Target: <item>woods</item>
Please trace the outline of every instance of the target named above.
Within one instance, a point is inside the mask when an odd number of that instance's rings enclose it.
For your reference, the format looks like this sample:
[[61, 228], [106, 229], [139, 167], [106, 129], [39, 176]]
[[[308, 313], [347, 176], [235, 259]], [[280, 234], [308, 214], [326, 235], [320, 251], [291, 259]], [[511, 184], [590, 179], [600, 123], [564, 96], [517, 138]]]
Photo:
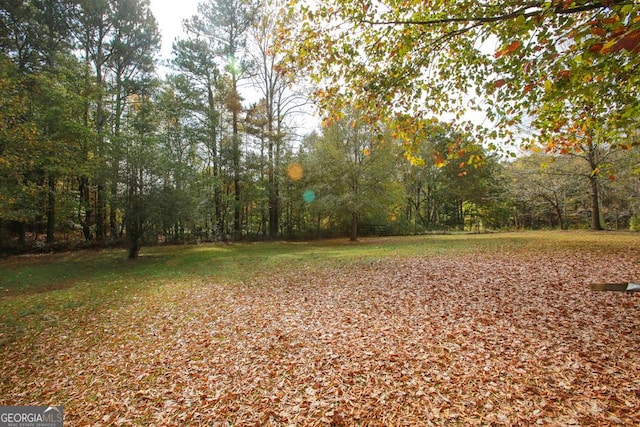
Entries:
[[[638, 146], [638, 5], [626, 2], [565, 1], [517, 2], [473, 8], [470, 2], [406, 2], [402, 5], [344, 0], [316, 4], [211, 0], [201, 2], [195, 15], [183, 23], [184, 34], [174, 41], [169, 63], [160, 63], [161, 33], [147, 0], [97, 1], [67, 0], [58, 2], [10, 1], [0, 7], [0, 247], [9, 252], [67, 246], [79, 241], [102, 246], [125, 243], [134, 259], [143, 245], [165, 242], [184, 243], [227, 240], [348, 236], [354, 240], [365, 234], [410, 234], [436, 231], [544, 228], [638, 229], [640, 225], [640, 154]], [[318, 127], [309, 114], [311, 104], [316, 104], [324, 126]]]

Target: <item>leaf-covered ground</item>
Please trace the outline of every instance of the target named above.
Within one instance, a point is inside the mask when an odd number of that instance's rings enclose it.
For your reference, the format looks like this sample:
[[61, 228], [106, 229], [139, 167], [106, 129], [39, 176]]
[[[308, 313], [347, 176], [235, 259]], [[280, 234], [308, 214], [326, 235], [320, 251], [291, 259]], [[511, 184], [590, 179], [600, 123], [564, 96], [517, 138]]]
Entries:
[[509, 248], [495, 251], [390, 258], [321, 268], [295, 267], [241, 283], [221, 284], [204, 278], [157, 287], [135, 297], [132, 303], [84, 317], [73, 328], [45, 328], [38, 336], [16, 341], [1, 349], [0, 404], [64, 404], [66, 426], [103, 425], [345, 425], [381, 426], [410, 425], [594, 425], [640, 425], [640, 296], [589, 290], [589, 283], [640, 278], [640, 253], [636, 250], [542, 249], [536, 253]]

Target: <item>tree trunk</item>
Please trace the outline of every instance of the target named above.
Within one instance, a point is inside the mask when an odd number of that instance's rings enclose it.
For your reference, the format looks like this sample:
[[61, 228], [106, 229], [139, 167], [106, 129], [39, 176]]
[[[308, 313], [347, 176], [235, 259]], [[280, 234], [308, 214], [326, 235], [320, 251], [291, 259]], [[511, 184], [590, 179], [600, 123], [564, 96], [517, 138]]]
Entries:
[[83, 175], [84, 176], [79, 177], [79, 192], [80, 202], [78, 215], [78, 219], [82, 227], [83, 234], [86, 242], [92, 241], [92, 235], [90, 226], [92, 213], [90, 202], [90, 197], [89, 178]]
[[[93, 211], [91, 207], [90, 186], [89, 177], [83, 174], [79, 178], [79, 198], [80, 196], [79, 206], [78, 219], [81, 224], [84, 237], [86, 242], [92, 241], [91, 222]], [[90, 56], [88, 44], [85, 48], [85, 90], [87, 94], [91, 92], [90, 73]], [[84, 101], [84, 114], [83, 123], [86, 129], [89, 129], [90, 125], [91, 105], [90, 98], [87, 96]], [[90, 137], [87, 136], [84, 142], [82, 157], [82, 162], [89, 163], [89, 155]]]
[[[137, 258], [141, 247], [141, 242], [143, 234], [143, 226], [141, 218], [142, 214], [142, 204], [140, 198], [141, 191], [136, 178], [129, 177], [129, 185], [125, 224], [126, 226], [126, 234], [129, 244], [129, 252], [128, 256], [131, 260]], [[135, 172], [130, 175], [134, 176]]]
[[130, 259], [134, 259], [138, 258], [139, 252], [141, 248], [138, 237], [130, 237], [129, 246], [128, 258]]
[[278, 235], [279, 229], [279, 211], [277, 189], [276, 174], [274, 162], [275, 163], [273, 133], [272, 124], [269, 122], [268, 140], [269, 138], [268, 147], [268, 202], [269, 224], [269, 233], [270, 237], [274, 237]]
[[357, 235], [358, 237], [358, 217], [357, 213], [353, 212], [352, 214], [350, 230], [350, 241], [356, 241], [358, 240]]
[[602, 230], [604, 229], [601, 223], [600, 215], [599, 196], [599, 192], [597, 174], [592, 174], [589, 178], [590, 183], [591, 187], [591, 224], [592, 230]]
[[235, 238], [238, 239], [242, 236], [241, 219], [241, 197], [240, 174], [240, 160], [241, 154], [240, 147], [239, 124], [239, 115], [241, 107], [240, 101], [240, 97], [237, 90], [237, 81], [234, 75], [232, 91], [232, 120], [233, 142], [233, 175], [234, 197], [234, 230]]
[[[107, 223], [106, 220], [106, 205], [107, 207], [105, 186], [103, 183], [99, 183], [97, 187], [96, 215], [95, 217], [96, 225], [96, 238], [99, 240], [103, 240], [106, 236]], [[99, 178], [100, 182], [103, 178]]]
[[598, 179], [600, 159], [599, 153], [596, 145], [590, 138], [588, 149], [587, 158], [590, 168], [589, 180], [591, 188], [591, 226], [592, 230], [603, 230], [603, 227], [601, 223], [600, 212], [599, 192]]
[[[106, 212], [107, 207], [106, 190], [106, 182], [103, 171], [99, 171], [98, 176], [96, 214], [95, 218], [96, 224], [96, 238], [102, 241], [106, 236], [107, 227]], [[100, 167], [105, 168], [107, 166], [103, 163], [106, 155], [104, 132], [105, 116], [102, 95], [97, 99], [96, 114], [97, 152], [98, 161], [101, 162]], [[102, 79], [101, 68], [97, 67], [96, 73], [97, 75], [96, 79], [98, 87], [102, 87]]]
[[281, 126], [280, 112], [276, 113], [278, 118], [276, 129], [274, 129], [273, 123], [276, 118], [273, 110], [273, 106], [269, 104], [268, 121], [269, 155], [269, 208], [270, 236], [276, 236], [279, 234], [280, 216], [281, 209], [280, 204], [280, 200], [279, 177], [278, 172], [280, 168], [280, 157], [281, 135], [282, 131]]
[[48, 191], [47, 214], [47, 218], [46, 243], [53, 243], [55, 239], [55, 221], [56, 185], [56, 179], [51, 175], [49, 175], [48, 180]]
[[559, 227], [561, 230], [565, 230], [565, 225], [563, 216], [562, 211], [560, 206], [556, 204], [555, 207], [557, 219], [558, 219]]
[[558, 222], [559, 228], [562, 230], [566, 229], [565, 228], [564, 217], [563, 218], [562, 207], [557, 192], [553, 191], [553, 200], [552, 198], [543, 196], [545, 198], [551, 203], [555, 212]]
[[212, 88], [215, 83], [213, 80], [209, 79], [207, 83], [209, 115], [209, 149], [211, 153], [213, 172], [213, 182], [214, 204], [213, 212], [214, 216], [212, 220], [213, 232], [213, 238], [221, 238], [224, 225], [222, 216], [221, 195], [219, 180], [220, 174], [220, 163], [218, 158], [219, 152], [218, 150], [217, 125], [218, 114], [217, 116], [215, 108], [216, 107], [214, 94]]
[[125, 72], [118, 66], [116, 81], [116, 89], [115, 109], [113, 117], [113, 128], [111, 144], [113, 148], [110, 150], [111, 164], [111, 173], [109, 221], [110, 237], [112, 241], [116, 241], [119, 237], [118, 229], [117, 212], [116, 204], [118, 189], [120, 169], [120, 160], [121, 156], [120, 143], [121, 125], [124, 106], [125, 90], [122, 76]]

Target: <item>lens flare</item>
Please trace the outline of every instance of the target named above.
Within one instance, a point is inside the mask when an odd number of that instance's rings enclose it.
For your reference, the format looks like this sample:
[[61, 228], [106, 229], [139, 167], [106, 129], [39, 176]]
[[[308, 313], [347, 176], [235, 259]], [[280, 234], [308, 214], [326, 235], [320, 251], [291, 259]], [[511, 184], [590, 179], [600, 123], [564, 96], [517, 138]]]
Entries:
[[314, 201], [316, 197], [315, 193], [313, 190], [307, 189], [303, 194], [303, 199], [306, 203], [310, 203]]
[[303, 169], [301, 165], [297, 163], [292, 163], [288, 166], [287, 170], [287, 174], [291, 180], [297, 181], [300, 180], [303, 176]]

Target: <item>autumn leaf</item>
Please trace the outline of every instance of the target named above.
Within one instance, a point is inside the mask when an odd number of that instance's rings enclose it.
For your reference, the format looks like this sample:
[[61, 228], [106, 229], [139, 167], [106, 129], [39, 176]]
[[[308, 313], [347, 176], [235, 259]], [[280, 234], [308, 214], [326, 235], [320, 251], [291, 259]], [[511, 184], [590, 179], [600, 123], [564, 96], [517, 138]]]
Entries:
[[602, 54], [614, 53], [623, 50], [625, 50], [631, 53], [636, 54], [640, 53], [640, 30], [634, 30], [624, 34], [623, 36], [612, 40], [602, 46], [601, 50], [600, 50]]
[[511, 54], [518, 50], [521, 45], [521, 41], [514, 41], [502, 49], [497, 51], [493, 56], [497, 59], [505, 55]]
[[519, 49], [521, 45], [521, 42], [516, 40], [507, 46], [506, 51], [508, 54], [512, 53]]
[[495, 88], [499, 88], [505, 85], [506, 84], [506, 80], [504, 79], [497, 79], [499, 80], [494, 81], [494, 86]]
[[441, 168], [445, 166], [446, 164], [446, 159], [442, 156], [441, 155], [436, 153], [433, 157], [434, 157], [434, 163], [436, 167]]

